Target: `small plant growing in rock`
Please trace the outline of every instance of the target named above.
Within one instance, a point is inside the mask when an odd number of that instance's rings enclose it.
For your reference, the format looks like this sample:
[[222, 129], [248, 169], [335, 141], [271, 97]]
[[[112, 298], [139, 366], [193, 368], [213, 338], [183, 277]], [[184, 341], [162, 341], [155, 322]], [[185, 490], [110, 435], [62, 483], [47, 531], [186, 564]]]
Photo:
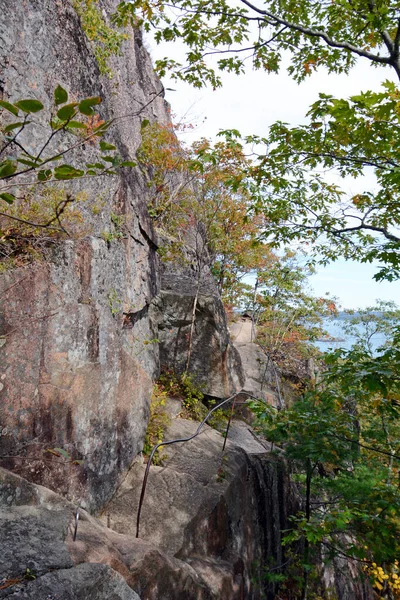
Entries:
[[115, 289], [111, 289], [108, 296], [108, 304], [113, 317], [115, 317], [118, 315], [122, 308], [122, 302], [116, 290]]
[[123, 42], [129, 38], [128, 34], [121, 31], [115, 26], [108, 25], [98, 4], [98, 0], [73, 0], [73, 5], [81, 20], [82, 28], [93, 47], [94, 54], [96, 58], [101, 74], [106, 75], [111, 79], [114, 75], [109, 63], [110, 58], [121, 54], [121, 46]]
[[[154, 387], [150, 404], [150, 414], [144, 443], [143, 452], [146, 456], [149, 456], [154, 446], [163, 441], [166, 428], [170, 425], [171, 419], [166, 409], [167, 393], [161, 386], [156, 383]], [[160, 451], [158, 450], [153, 458], [153, 464], [157, 465], [164, 459], [166, 458], [166, 455], [161, 455]]]
[[170, 370], [165, 370], [160, 374], [159, 383], [167, 394], [181, 399], [183, 409], [181, 415], [184, 418], [201, 421], [207, 415], [207, 408], [203, 403], [204, 395], [200, 388], [199, 384], [196, 383], [191, 375], [178, 375]]
[[[230, 409], [220, 408], [215, 410], [207, 421], [208, 425], [223, 434], [225, 433], [226, 428], [229, 417]], [[216, 400], [211, 400], [207, 402], [208, 407], [211, 408], [216, 405]]]

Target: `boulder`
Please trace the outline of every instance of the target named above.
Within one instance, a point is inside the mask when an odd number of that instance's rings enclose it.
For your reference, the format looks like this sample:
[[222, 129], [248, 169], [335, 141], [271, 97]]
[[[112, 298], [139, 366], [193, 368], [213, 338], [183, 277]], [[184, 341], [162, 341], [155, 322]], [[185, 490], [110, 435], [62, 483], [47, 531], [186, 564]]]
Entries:
[[[283, 563], [283, 549], [281, 545], [281, 530], [288, 527], [288, 517], [295, 510], [296, 498], [285, 471], [284, 463], [269, 453], [269, 447], [249, 431], [249, 426], [241, 422], [233, 422], [226, 450], [222, 450], [224, 438], [208, 426], [192, 441], [170, 445], [160, 451], [163, 455], [162, 466], [151, 466], [140, 524], [140, 537], [158, 548], [165, 554], [189, 565], [207, 590], [211, 598], [221, 600], [259, 599], [265, 594], [272, 599], [275, 588], [262, 579], [263, 565], [273, 562], [279, 564]], [[145, 465], [135, 464], [116, 496], [108, 506], [103, 517], [104, 522], [117, 531], [135, 535], [136, 527], [134, 516], [137, 512]], [[175, 417], [165, 435], [166, 440], [188, 437], [196, 432], [199, 423]], [[145, 593], [143, 598], [157, 598]], [[174, 598], [165, 594], [164, 599]]]
[[[269, 357], [265, 354], [260, 346], [255, 343], [255, 329], [251, 317], [242, 316], [235, 322], [231, 323], [229, 328], [232, 340], [232, 344], [239, 354], [245, 376], [245, 380], [243, 384], [243, 391], [257, 398], [262, 399], [275, 407], [282, 407], [284, 402], [282, 390], [283, 386], [280, 372], [271, 361]], [[243, 400], [247, 396], [243, 393]]]
[[[202, 295], [198, 299], [196, 311], [189, 371], [204, 393], [210, 396], [218, 398], [226, 398], [241, 389], [245, 380], [240, 355], [231, 342], [227, 326], [225, 312], [220, 298], [216, 295]], [[153, 304], [154, 318], [158, 328], [158, 338], [160, 342], [160, 364], [164, 367], [180, 374], [186, 369], [193, 308], [195, 296], [189, 293], [178, 293], [164, 289], [158, 296]]]

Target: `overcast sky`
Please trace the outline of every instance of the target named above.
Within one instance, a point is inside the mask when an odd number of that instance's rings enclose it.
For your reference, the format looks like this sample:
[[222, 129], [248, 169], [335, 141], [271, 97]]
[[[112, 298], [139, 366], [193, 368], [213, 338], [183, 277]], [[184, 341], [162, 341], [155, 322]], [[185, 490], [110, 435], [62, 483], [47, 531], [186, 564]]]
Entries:
[[[214, 139], [220, 129], [236, 128], [244, 135], [254, 134], [263, 135], [267, 133], [268, 126], [276, 120], [280, 120], [296, 125], [305, 121], [305, 116], [309, 106], [317, 99], [320, 92], [334, 95], [338, 97], [347, 97], [365, 90], [379, 88], [381, 82], [390, 77], [390, 70], [371, 67], [368, 61], [360, 60], [358, 65], [349, 76], [328, 74], [325, 70], [321, 70], [301, 84], [295, 83], [283, 70], [277, 75], [249, 69], [245, 75], [223, 75], [223, 87], [214, 91], [207, 89], [196, 90], [187, 84], [175, 81], [163, 80], [164, 86], [176, 91], [166, 91], [166, 98], [171, 105], [176, 122], [192, 123], [196, 127], [181, 136], [188, 143], [203, 137]], [[323, 295], [327, 292], [339, 298], [341, 305], [345, 308], [363, 307], [374, 304], [375, 299], [393, 300], [400, 305], [400, 282], [375, 283], [372, 277], [376, 270], [373, 266], [339, 260], [325, 268], [319, 268], [318, 273], [310, 278], [310, 282], [317, 296]], [[165, 43], [161, 48], [148, 41], [153, 59], [171, 56], [171, 45]], [[175, 43], [175, 58], [183, 62], [182, 55], [184, 51]], [[350, 182], [352, 193], [357, 184]], [[372, 178], [369, 186], [373, 186]]]

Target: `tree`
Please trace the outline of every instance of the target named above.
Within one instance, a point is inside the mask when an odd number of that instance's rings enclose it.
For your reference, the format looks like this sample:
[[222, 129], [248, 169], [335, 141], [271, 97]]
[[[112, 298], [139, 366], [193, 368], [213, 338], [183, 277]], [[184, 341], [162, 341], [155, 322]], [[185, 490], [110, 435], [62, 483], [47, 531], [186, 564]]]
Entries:
[[299, 82], [323, 65], [331, 72], [348, 72], [358, 58], [365, 58], [375, 65], [390, 66], [400, 79], [400, 27], [398, 13], [398, 2], [368, 0], [321, 2], [306, 0], [296, 3], [286, 0], [268, 0], [256, 4], [247, 0], [236, 2], [225, 0], [206, 1], [202, 0], [173, 0], [167, 3], [144, 0], [136, 0], [130, 3], [120, 2], [118, 9], [118, 17], [141, 19], [147, 31], [153, 31], [156, 41], [174, 42], [181, 39], [189, 48], [186, 57], [188, 63], [184, 66], [167, 58], [156, 63], [161, 75], [172, 68], [175, 76], [200, 87], [209, 81], [215, 86], [221, 85], [221, 80], [212, 65], [208, 65], [206, 61], [209, 56], [218, 54], [217, 69], [238, 73], [244, 70], [245, 61], [251, 56], [254, 68], [274, 72], [279, 70], [282, 54], [288, 51], [292, 57], [289, 71]]
[[[310, 108], [308, 125], [294, 128], [279, 122], [272, 126], [269, 136], [263, 139], [253, 135], [244, 139], [243, 143], [252, 144], [259, 158], [247, 173], [255, 204], [271, 224], [264, 234], [277, 245], [295, 240], [307, 245], [320, 262], [326, 263], [340, 256], [365, 262], [378, 261], [381, 266], [375, 278], [392, 280], [400, 277], [398, 265], [400, 241], [399, 232], [398, 165], [399, 90], [387, 81], [381, 93], [364, 92], [345, 101], [324, 95]], [[246, 59], [251, 56], [254, 68], [277, 73], [283, 55], [292, 57], [288, 70], [298, 82], [323, 66], [330, 72], [347, 73], [359, 58], [367, 60], [374, 66], [390, 67], [395, 78], [400, 78], [400, 26], [397, 2], [366, 0], [326, 2], [271, 0], [258, 4], [243, 0], [236, 3], [223, 0], [208, 2], [201, 0], [175, 0], [167, 5], [146, 0], [137, 0], [132, 3], [120, 2], [119, 14], [133, 14], [141, 18], [147, 31], [154, 31], [156, 41], [183, 41], [188, 47], [186, 66], [167, 58], [157, 62], [161, 76], [167, 72], [198, 87], [210, 83], [215, 87], [222, 84], [218, 71], [243, 72]], [[320, 173], [329, 169], [341, 176], [361, 177], [373, 169], [377, 180], [377, 191], [364, 190], [349, 198], [339, 185]], [[206, 62], [217, 55], [217, 63]]]
[[373, 357], [376, 347], [392, 344], [398, 326], [400, 322], [400, 309], [393, 301], [387, 301], [377, 300], [375, 305], [353, 311], [346, 311], [346, 318], [340, 322], [341, 327], [345, 334], [352, 337], [355, 341], [354, 345], [367, 352]]
[[287, 250], [284, 255], [276, 259], [274, 264], [265, 269], [257, 270], [256, 287], [253, 291], [250, 305], [257, 328], [256, 342], [284, 375], [291, 376], [297, 381], [309, 378], [307, 359], [319, 357], [319, 351], [310, 343], [324, 335], [323, 319], [337, 313], [334, 299], [328, 296], [324, 298], [316, 298], [308, 286], [308, 278], [312, 271], [308, 266], [304, 266], [294, 252]]
[[[263, 211], [271, 226], [266, 235], [277, 243], [299, 241], [311, 248], [322, 263], [334, 260], [339, 256], [363, 262], [378, 261], [382, 266], [374, 278], [394, 280], [400, 277], [399, 262], [400, 239], [399, 228], [399, 174], [400, 157], [396, 140], [400, 123], [399, 99], [400, 93], [392, 83], [386, 82], [383, 91], [378, 93], [366, 92], [344, 100], [321, 94], [308, 113], [309, 123], [295, 128], [279, 121], [273, 125], [267, 138], [248, 137], [247, 142], [256, 145], [258, 156], [249, 175], [249, 184], [254, 192], [258, 210]], [[364, 189], [350, 196], [340, 185], [340, 180], [346, 177], [358, 178]], [[373, 172], [375, 176], [374, 190], [365, 189], [364, 175]], [[336, 180], [326, 173], [337, 173]], [[273, 229], [278, 225], [277, 234]]]
[[[259, 416], [259, 425], [267, 438], [281, 446], [291, 466], [294, 480], [302, 497], [302, 508], [293, 520], [293, 526], [286, 534], [285, 545], [295, 544], [303, 552], [301, 584], [297, 597], [310, 598], [310, 575], [322, 560], [327, 561], [338, 556], [364, 565], [364, 573], [371, 575], [378, 591], [389, 587], [392, 593], [398, 594], [398, 559], [400, 534], [398, 516], [400, 508], [400, 492], [398, 484], [398, 467], [400, 459], [400, 420], [399, 337], [398, 330], [391, 344], [374, 357], [358, 346], [350, 351], [338, 350], [328, 358], [329, 368], [317, 384], [313, 384], [293, 406], [279, 412], [260, 404], [252, 404]], [[385, 576], [379, 580], [377, 564]]]

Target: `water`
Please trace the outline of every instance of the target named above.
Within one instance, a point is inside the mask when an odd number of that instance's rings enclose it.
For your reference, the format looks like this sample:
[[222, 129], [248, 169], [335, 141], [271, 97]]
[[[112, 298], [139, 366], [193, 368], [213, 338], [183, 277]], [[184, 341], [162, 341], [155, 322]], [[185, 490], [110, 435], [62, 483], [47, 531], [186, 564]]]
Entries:
[[[330, 336], [337, 341], [326, 341], [320, 340], [313, 343], [320, 351], [325, 352], [332, 350], [341, 349], [350, 350], [353, 345], [357, 342], [357, 338], [344, 332], [342, 326], [343, 322], [351, 319], [355, 315], [349, 315], [345, 313], [339, 313], [337, 318], [325, 320], [323, 326]], [[385, 334], [375, 334], [371, 341], [371, 346], [374, 354], [379, 347], [382, 347], [386, 340]], [[362, 324], [357, 324], [357, 329], [361, 334], [365, 330]]]

